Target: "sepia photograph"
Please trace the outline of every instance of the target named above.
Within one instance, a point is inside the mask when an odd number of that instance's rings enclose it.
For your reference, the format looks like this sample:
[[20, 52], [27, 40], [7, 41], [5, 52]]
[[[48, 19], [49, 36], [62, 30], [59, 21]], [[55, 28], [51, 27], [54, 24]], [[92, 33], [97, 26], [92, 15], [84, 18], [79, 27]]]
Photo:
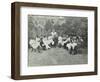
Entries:
[[64, 16], [40, 15], [36, 15], [28, 14], [28, 65], [29, 67], [36, 66], [46, 66], [63, 65], [72, 65], [87, 64], [88, 62], [88, 18], [86, 17], [82, 17]]

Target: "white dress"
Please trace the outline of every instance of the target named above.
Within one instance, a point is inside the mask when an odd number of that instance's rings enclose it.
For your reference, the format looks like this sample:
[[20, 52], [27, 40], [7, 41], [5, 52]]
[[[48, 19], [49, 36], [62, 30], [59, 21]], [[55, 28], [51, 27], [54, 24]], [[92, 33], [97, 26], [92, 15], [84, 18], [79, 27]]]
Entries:
[[46, 47], [46, 49], [47, 49], [51, 48], [49, 46], [49, 42], [47, 38], [45, 38], [47, 37], [43, 38], [43, 42]]
[[58, 44], [59, 44], [63, 45], [63, 41], [61, 36], [59, 36], [58, 39]]
[[40, 45], [38, 41], [31, 39], [29, 42], [29, 43], [33, 49], [38, 49], [36, 48]]

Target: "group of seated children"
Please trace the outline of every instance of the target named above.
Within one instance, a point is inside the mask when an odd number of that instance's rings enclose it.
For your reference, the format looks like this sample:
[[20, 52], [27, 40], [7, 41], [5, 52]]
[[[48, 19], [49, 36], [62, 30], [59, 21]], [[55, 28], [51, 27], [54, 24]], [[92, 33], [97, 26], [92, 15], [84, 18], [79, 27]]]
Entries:
[[73, 36], [69, 36], [67, 35], [63, 36], [59, 35], [59, 37], [57, 33], [58, 32], [52, 31], [50, 35], [51, 36], [42, 36], [40, 37], [36, 36], [36, 38], [32, 39], [29, 40], [29, 44], [31, 47], [33, 52], [33, 50], [40, 52], [42, 50], [47, 50], [51, 48], [57, 48], [55, 47], [63, 48], [67, 50], [69, 50], [67, 51], [71, 54], [76, 54], [77, 52], [78, 43], [83, 42], [83, 39], [81, 37]]

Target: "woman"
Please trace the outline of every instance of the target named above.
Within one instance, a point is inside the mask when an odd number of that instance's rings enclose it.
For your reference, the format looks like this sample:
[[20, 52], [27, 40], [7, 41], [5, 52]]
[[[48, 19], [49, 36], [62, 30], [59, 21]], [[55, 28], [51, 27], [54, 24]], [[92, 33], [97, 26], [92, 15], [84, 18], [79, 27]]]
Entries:
[[56, 47], [58, 44], [58, 37], [57, 32], [53, 29], [51, 33], [52, 37], [53, 37], [54, 45], [52, 46]]
[[46, 47], [46, 49], [50, 49], [49, 42], [48, 43], [48, 38], [44, 36], [43, 41], [43, 42]]

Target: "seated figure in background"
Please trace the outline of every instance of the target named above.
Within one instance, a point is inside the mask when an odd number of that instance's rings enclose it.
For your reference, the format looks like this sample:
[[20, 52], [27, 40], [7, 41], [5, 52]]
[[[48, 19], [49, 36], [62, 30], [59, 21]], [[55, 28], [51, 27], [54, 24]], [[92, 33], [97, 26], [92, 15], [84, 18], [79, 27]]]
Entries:
[[53, 47], [57, 47], [58, 43], [58, 37], [57, 32], [53, 29], [51, 33], [51, 35], [53, 38], [54, 43]]

